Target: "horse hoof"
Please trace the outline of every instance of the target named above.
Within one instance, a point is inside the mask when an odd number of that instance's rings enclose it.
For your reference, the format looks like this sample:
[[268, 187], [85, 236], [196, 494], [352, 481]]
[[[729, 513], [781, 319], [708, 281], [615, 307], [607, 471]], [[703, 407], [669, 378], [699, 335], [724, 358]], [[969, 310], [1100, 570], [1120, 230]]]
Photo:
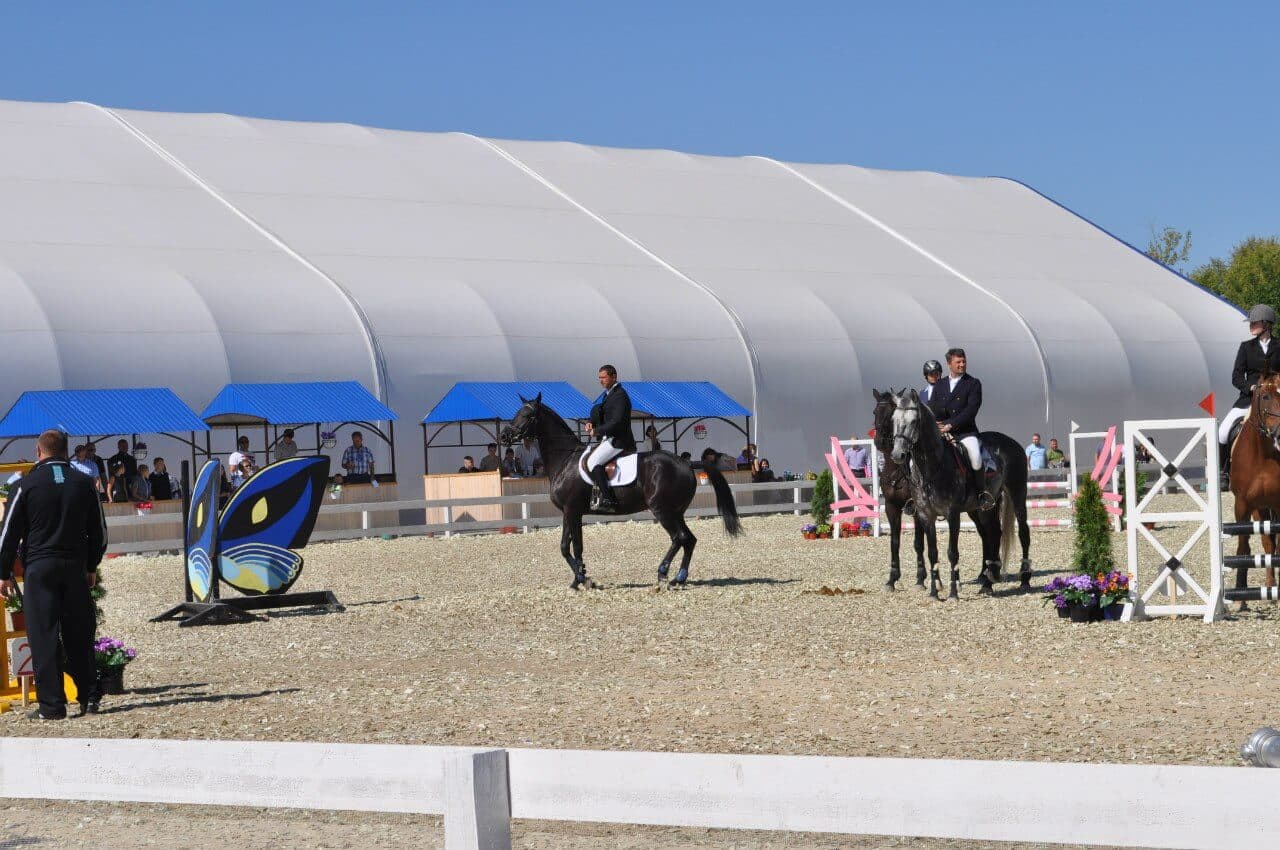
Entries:
[[949, 604], [958, 604], [959, 600], [958, 594], [950, 594], [947, 598], [946, 602]]
[[983, 596], [993, 596], [993, 587], [986, 585], [982, 585], [978, 590], [978, 595]]
[[929, 595], [932, 599], [936, 601], [940, 601], [940, 597], [939, 593], [935, 590], [929, 591]]
[[677, 573], [677, 574], [673, 582], [679, 585], [684, 585], [688, 578], [688, 569], [682, 567]]
[[890, 592], [896, 591], [896, 587], [894, 581], [888, 581], [885, 585], [885, 589]]

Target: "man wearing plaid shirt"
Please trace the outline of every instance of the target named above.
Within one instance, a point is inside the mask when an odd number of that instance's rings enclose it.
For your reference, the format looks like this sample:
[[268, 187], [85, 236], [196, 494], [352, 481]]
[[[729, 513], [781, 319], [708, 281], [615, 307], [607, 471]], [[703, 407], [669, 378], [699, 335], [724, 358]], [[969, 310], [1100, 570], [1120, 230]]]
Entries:
[[371, 450], [363, 445], [363, 440], [361, 432], [352, 432], [352, 445], [346, 448], [342, 457], [341, 465], [347, 472], [345, 479], [347, 484], [364, 483], [370, 483], [374, 474], [374, 456]]

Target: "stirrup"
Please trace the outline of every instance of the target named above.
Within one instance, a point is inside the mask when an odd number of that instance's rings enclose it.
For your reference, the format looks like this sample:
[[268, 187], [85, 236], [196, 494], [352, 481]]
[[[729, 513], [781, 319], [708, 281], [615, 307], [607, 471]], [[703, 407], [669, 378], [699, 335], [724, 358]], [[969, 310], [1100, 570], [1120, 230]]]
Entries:
[[592, 496], [589, 505], [590, 510], [609, 513], [616, 512], [618, 505], [616, 498], [606, 497], [599, 487], [593, 487]]

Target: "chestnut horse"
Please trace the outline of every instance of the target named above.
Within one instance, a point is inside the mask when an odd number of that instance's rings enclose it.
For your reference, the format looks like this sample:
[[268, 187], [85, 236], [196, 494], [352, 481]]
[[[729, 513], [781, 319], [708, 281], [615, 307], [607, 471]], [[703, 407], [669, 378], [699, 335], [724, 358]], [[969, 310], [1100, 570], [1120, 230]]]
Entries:
[[[1230, 489], [1235, 499], [1235, 518], [1237, 522], [1270, 519], [1280, 507], [1280, 374], [1264, 373], [1254, 391], [1249, 412], [1243, 421], [1239, 435], [1231, 449]], [[1249, 535], [1239, 535], [1236, 554], [1246, 556], [1251, 554]], [[1275, 535], [1262, 535], [1262, 549], [1266, 555], [1275, 553]], [[1236, 572], [1236, 588], [1248, 587], [1248, 567], [1239, 567]], [[1275, 568], [1267, 566], [1265, 576], [1265, 587], [1275, 586]]]

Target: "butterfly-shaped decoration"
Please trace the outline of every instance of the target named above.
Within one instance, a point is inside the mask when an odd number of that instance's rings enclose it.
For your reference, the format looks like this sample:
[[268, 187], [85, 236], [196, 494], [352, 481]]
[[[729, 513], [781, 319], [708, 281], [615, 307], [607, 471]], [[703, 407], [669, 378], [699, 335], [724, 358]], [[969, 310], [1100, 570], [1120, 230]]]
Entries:
[[[323, 456], [291, 458], [268, 465], [246, 480], [227, 502], [210, 533], [211, 541], [203, 547], [208, 564], [216, 557], [220, 576], [225, 583], [247, 595], [285, 593], [299, 577], [304, 559], [291, 549], [306, 546], [312, 532], [327, 483], [330, 460]], [[215, 461], [202, 468], [195, 491], [198, 495], [207, 472], [213, 467], [213, 478], [220, 482], [221, 476]], [[199, 559], [188, 546], [188, 576], [197, 595], [194, 563]], [[198, 517], [197, 503], [193, 500], [189, 525]], [[203, 570], [206, 586], [211, 569]], [[206, 587], [200, 601], [207, 599], [210, 590]]]
[[266, 466], [245, 481], [223, 508], [219, 521], [219, 564], [221, 576], [226, 583], [245, 594], [284, 593], [296, 580], [303, 566], [303, 558], [291, 549], [304, 547], [310, 538], [325, 491], [330, 461], [324, 456], [290, 458]]
[[187, 580], [195, 601], [206, 602], [210, 597], [213, 587], [213, 564], [217, 557], [217, 514], [221, 488], [220, 464], [210, 460], [201, 470], [194, 485], [185, 534], [185, 547]]

